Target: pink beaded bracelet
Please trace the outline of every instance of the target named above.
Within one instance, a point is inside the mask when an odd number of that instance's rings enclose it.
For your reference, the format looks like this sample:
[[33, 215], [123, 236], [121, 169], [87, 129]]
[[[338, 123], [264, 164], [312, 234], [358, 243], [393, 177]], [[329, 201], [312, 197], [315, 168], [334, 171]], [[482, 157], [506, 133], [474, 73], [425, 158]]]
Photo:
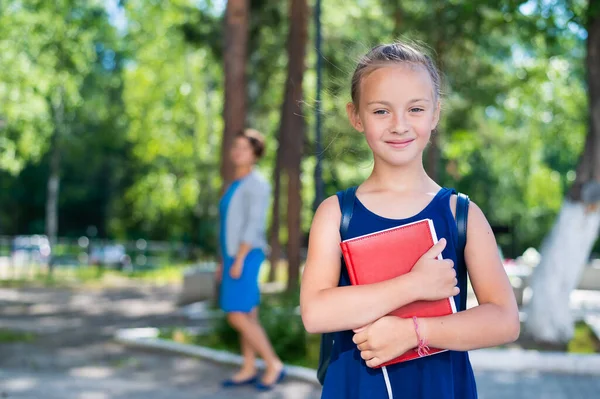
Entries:
[[426, 340], [420, 336], [419, 329], [418, 321], [416, 316], [413, 316], [413, 320], [417, 337], [418, 343], [416, 350], [420, 358], [421, 357], [425, 356], [430, 354], [429, 353], [430, 348], [429, 348]]

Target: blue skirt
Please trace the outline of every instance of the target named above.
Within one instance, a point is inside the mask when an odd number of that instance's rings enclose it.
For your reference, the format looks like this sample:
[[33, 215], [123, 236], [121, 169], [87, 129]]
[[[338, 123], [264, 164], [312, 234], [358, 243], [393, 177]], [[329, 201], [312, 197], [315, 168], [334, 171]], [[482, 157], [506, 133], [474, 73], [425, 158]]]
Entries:
[[265, 255], [261, 249], [252, 249], [245, 258], [242, 273], [239, 279], [233, 279], [229, 274], [230, 269], [233, 264], [235, 258], [229, 257], [224, 258], [223, 271], [223, 275], [220, 290], [220, 307], [225, 312], [241, 312], [248, 313], [260, 303], [260, 295], [258, 279], [260, 267], [265, 259]]

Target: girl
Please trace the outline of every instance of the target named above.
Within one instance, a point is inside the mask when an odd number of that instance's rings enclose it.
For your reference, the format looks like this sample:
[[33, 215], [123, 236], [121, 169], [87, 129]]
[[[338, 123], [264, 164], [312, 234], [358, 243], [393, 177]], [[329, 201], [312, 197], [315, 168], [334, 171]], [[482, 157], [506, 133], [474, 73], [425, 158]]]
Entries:
[[[376, 46], [360, 60], [352, 78], [351, 101], [347, 106], [347, 113], [353, 127], [364, 135], [374, 157], [374, 167], [371, 176], [358, 187], [352, 217], [345, 237], [340, 237], [340, 193], [325, 200], [316, 211], [311, 228], [307, 259], [301, 287], [301, 311], [305, 328], [312, 333], [336, 332], [333, 349], [323, 388], [322, 398], [373, 398], [398, 397], [414, 399], [469, 399], [477, 397], [474, 375], [466, 351], [514, 341], [518, 336], [520, 327], [516, 302], [498, 253], [494, 235], [482, 211], [474, 204], [470, 203], [465, 260], [479, 306], [446, 317], [407, 319], [386, 316], [391, 311], [416, 300], [433, 300], [454, 296], [457, 306], [461, 295], [468, 295], [458, 289], [456, 272], [453, 266], [456, 262], [457, 228], [455, 220], [456, 196], [454, 190], [441, 187], [426, 174], [422, 163], [423, 152], [439, 120], [440, 110], [440, 77], [431, 59], [416, 47], [402, 43]], [[419, 220], [431, 218], [440, 241], [418, 261], [410, 273], [381, 283], [351, 287], [345, 266], [341, 260], [340, 241]], [[448, 351], [389, 366], [385, 378], [379, 365], [419, 346], [419, 338], [432, 347], [448, 349]], [[435, 259], [440, 252], [444, 260]]]
[[[223, 264], [217, 271], [217, 279], [221, 279], [220, 296], [220, 306], [227, 315], [227, 319], [230, 325], [239, 332], [241, 339], [241, 346], [244, 362], [239, 372], [223, 382], [223, 386], [230, 387], [254, 383], [259, 390], [268, 390], [283, 378], [285, 373], [282, 363], [274, 351], [270, 342], [258, 320], [257, 312], [260, 296], [258, 284], [259, 269], [265, 257], [264, 250], [267, 246], [265, 234], [265, 220], [270, 194], [270, 188], [267, 182], [254, 168], [255, 163], [260, 159], [264, 152], [264, 138], [257, 130], [248, 129], [237, 135], [230, 153], [235, 169], [235, 180], [227, 189], [220, 202], [220, 242]], [[255, 362], [257, 352], [266, 362], [266, 369], [262, 378], [258, 380]]]

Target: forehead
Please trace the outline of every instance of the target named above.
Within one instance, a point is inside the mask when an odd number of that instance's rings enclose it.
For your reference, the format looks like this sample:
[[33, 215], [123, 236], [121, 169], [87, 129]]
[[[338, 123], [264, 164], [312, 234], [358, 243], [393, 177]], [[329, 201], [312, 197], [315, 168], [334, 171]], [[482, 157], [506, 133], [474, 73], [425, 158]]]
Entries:
[[429, 73], [425, 67], [421, 65], [401, 64], [397, 65], [387, 65], [379, 67], [364, 77], [361, 82], [360, 87], [360, 102], [365, 104], [371, 101], [397, 99], [427, 98], [433, 101], [433, 96], [434, 92], [433, 83]]
[[239, 136], [235, 138], [235, 144], [239, 146], [248, 146], [248, 148], [251, 144], [249, 139], [245, 137]]

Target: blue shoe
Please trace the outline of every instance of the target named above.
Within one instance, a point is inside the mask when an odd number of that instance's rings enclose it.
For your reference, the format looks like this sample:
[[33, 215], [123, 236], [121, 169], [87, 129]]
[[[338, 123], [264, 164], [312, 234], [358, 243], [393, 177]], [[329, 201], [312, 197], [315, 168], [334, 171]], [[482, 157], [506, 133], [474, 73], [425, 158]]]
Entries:
[[282, 382], [285, 377], [286, 377], [287, 373], [286, 369], [285, 368], [281, 370], [279, 375], [273, 384], [267, 385], [268, 384], [263, 384], [260, 380], [257, 382], [255, 386], [257, 390], [262, 391], [268, 391], [273, 389], [277, 384]]
[[254, 376], [244, 380], [236, 381], [230, 378], [223, 381], [222, 380], [221, 386], [227, 388], [231, 387], [235, 387], [254, 384], [257, 382], [257, 375]]

